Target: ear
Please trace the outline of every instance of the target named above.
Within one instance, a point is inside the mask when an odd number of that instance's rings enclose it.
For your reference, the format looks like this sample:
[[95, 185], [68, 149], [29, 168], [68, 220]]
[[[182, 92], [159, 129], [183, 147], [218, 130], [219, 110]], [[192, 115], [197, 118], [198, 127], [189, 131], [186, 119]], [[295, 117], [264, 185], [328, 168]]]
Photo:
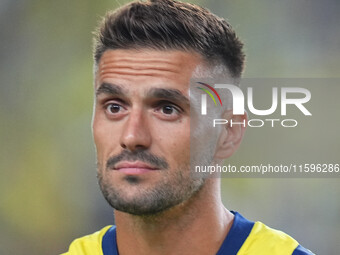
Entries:
[[217, 145], [215, 153], [214, 158], [219, 160], [223, 160], [230, 157], [238, 148], [242, 140], [247, 124], [247, 114], [245, 113], [242, 115], [233, 115], [232, 110], [228, 110], [223, 113], [224, 119], [228, 120], [228, 123], [223, 126]]

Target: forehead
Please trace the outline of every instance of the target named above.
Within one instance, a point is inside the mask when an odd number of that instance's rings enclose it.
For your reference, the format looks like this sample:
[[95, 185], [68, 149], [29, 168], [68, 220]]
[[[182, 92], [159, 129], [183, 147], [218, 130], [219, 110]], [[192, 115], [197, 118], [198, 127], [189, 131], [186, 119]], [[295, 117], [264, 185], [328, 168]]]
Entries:
[[162, 51], [147, 49], [143, 49], [141, 50], [109, 50], [105, 51], [100, 60], [96, 76], [95, 83], [96, 88], [103, 83], [118, 83], [124, 86], [125, 85], [145, 84], [150, 85], [163, 83], [174, 84], [188, 84], [193, 72], [202, 62], [201, 58], [198, 54], [181, 51]]

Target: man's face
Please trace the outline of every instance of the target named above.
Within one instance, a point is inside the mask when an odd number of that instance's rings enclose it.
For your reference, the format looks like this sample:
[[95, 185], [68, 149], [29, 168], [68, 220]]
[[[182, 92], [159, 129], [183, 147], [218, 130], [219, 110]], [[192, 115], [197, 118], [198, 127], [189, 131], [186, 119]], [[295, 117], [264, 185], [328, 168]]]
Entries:
[[99, 184], [105, 197], [112, 207], [118, 210], [137, 215], [153, 214], [174, 206], [188, 199], [200, 189], [204, 183], [203, 179], [193, 179], [190, 174], [190, 121], [189, 82], [195, 68], [201, 63], [201, 59], [197, 55], [180, 51], [130, 50], [108, 50], [103, 55], [100, 61], [95, 82], [95, 90], [96, 96], [93, 123], [93, 131], [97, 154]]

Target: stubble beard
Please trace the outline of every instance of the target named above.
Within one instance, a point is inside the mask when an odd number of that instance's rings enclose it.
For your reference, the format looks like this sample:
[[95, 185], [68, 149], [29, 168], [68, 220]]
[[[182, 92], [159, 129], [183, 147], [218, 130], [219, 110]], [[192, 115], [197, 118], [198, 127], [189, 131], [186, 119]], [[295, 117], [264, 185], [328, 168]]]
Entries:
[[[98, 164], [98, 180], [100, 188], [107, 202], [116, 210], [134, 215], [143, 216], [151, 216], [161, 213], [182, 203], [188, 200], [201, 190], [205, 182], [204, 178], [193, 177], [190, 171], [190, 165], [183, 166], [173, 172], [167, 169], [162, 170], [162, 179], [152, 187], [144, 188], [141, 179], [137, 176], [127, 176], [124, 180], [125, 184], [121, 185], [116, 185], [107, 178], [105, 178], [105, 172], [114, 170], [103, 168]], [[127, 190], [128, 188], [137, 185], [141, 185], [141, 188], [132, 196], [127, 197]]]

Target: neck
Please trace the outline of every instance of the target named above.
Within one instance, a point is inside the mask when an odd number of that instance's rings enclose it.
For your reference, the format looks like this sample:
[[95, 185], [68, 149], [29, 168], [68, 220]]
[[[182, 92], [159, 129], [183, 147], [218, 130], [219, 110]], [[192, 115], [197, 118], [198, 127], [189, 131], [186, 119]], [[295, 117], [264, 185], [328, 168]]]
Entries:
[[139, 255], [170, 254], [192, 254], [199, 255], [216, 254], [227, 234], [233, 222], [233, 214], [228, 211], [223, 205], [221, 201], [219, 179], [216, 178], [207, 180], [202, 189], [187, 201], [170, 209], [156, 215], [148, 216], [137, 216], [129, 214], [123, 212], [115, 211], [115, 215], [117, 230], [117, 244], [119, 248], [119, 254], [124, 255], [136, 254], [137, 250]]

